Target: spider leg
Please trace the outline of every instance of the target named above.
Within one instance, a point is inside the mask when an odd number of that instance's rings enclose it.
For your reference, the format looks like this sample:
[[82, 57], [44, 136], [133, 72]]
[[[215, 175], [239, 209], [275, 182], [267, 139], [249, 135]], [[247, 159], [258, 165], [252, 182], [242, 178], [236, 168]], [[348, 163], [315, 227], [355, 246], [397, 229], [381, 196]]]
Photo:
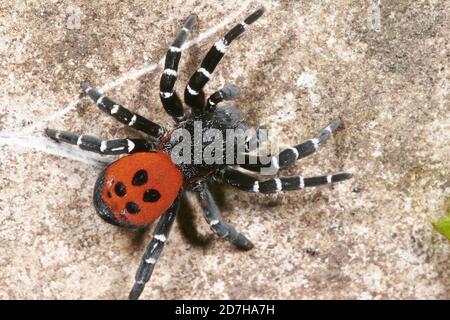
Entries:
[[271, 157], [270, 163], [266, 164], [262, 164], [259, 157], [257, 156], [245, 154], [245, 164], [237, 164], [241, 167], [251, 171], [257, 172], [264, 168], [271, 168], [274, 175], [279, 170], [290, 165], [296, 161], [314, 153], [318, 150], [319, 147], [329, 139], [334, 131], [338, 128], [341, 123], [341, 119], [339, 117], [334, 120], [326, 127], [321, 130], [314, 138], [305, 141], [292, 147], [283, 150], [277, 155]]
[[129, 297], [130, 300], [137, 300], [142, 292], [146, 284], [150, 279], [155, 265], [164, 247], [165, 242], [167, 239], [174, 221], [175, 220], [175, 216], [179, 208], [180, 197], [179, 195], [171, 206], [161, 217], [153, 233], [153, 237], [147, 246], [143, 255], [139, 266], [135, 276], [135, 282], [130, 292]]
[[305, 178], [301, 176], [294, 176], [274, 178], [262, 181], [252, 176], [231, 168], [227, 168], [222, 171], [218, 177], [227, 183], [241, 190], [249, 192], [260, 193], [276, 193], [282, 191], [289, 191], [302, 189], [306, 187], [313, 187], [321, 185], [343, 181], [352, 177], [351, 173], [340, 173], [323, 176], [309, 177]]
[[182, 50], [181, 47], [187, 38], [188, 34], [196, 23], [197, 21], [197, 16], [191, 15], [186, 21], [183, 27], [179, 32], [177, 36], [167, 52], [165, 60], [165, 66], [160, 81], [160, 98], [164, 108], [169, 115], [177, 122], [183, 121], [185, 117], [182, 103], [176, 92], [173, 90], [177, 77], [177, 72]]
[[240, 93], [238, 87], [234, 85], [230, 84], [226, 84], [223, 88], [215, 92], [207, 99], [207, 103], [206, 107], [205, 112], [207, 112], [215, 110], [217, 104], [223, 101], [224, 100], [232, 100], [238, 98]]
[[194, 189], [199, 200], [201, 206], [203, 210], [203, 214], [206, 221], [214, 233], [219, 236], [230, 242], [238, 248], [244, 250], [250, 250], [255, 246], [245, 236], [240, 233], [236, 231], [234, 227], [222, 221], [220, 211], [207, 186], [206, 182], [202, 181], [197, 184]]
[[164, 128], [157, 124], [129, 110], [118, 104], [106, 96], [103, 95], [93, 88], [88, 84], [84, 82], [81, 82], [80, 86], [85, 93], [94, 101], [101, 110], [110, 115], [117, 120], [123, 124], [127, 125], [132, 128], [144, 132], [157, 139], [159, 139], [163, 136], [165, 132]]
[[211, 77], [211, 75], [225, 53], [231, 42], [242, 34], [247, 29], [249, 25], [256, 21], [260, 17], [262, 16], [264, 9], [260, 8], [249, 16], [242, 22], [231, 29], [225, 36], [215, 43], [206, 55], [199, 68], [190, 79], [184, 93], [184, 99], [187, 105], [188, 105], [192, 108], [194, 113], [202, 113], [205, 106], [205, 95], [203, 91], [203, 88]]
[[132, 153], [152, 150], [154, 147], [149, 141], [142, 139], [126, 139], [106, 140], [102, 140], [96, 137], [88, 135], [79, 135], [74, 133], [50, 129], [46, 129], [46, 133], [49, 137], [58, 142], [62, 141], [71, 144], [76, 145], [81, 149], [102, 154], [109, 155], [129, 154]]

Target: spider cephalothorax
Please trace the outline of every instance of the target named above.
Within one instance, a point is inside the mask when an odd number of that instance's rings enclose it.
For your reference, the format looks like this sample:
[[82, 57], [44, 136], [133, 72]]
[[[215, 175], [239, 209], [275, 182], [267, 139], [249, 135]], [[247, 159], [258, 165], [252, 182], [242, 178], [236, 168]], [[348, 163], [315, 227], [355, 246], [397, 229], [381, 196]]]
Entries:
[[[213, 130], [225, 138], [227, 130], [244, 131], [250, 128], [242, 121], [237, 106], [218, 106], [222, 101], [235, 99], [240, 92], [234, 85], [226, 85], [206, 99], [203, 89], [231, 42], [238, 37], [263, 14], [263, 9], [259, 9], [233, 28], [210, 49], [199, 68], [190, 79], [185, 89], [184, 100], [191, 110], [187, 112], [174, 89], [182, 46], [196, 21], [196, 16], [190, 16], [166, 54], [165, 68], [160, 80], [160, 97], [165, 110], [175, 120], [176, 126], [169, 130], [121, 106], [83, 82], [81, 86], [84, 92], [95, 101], [99, 108], [124, 124], [148, 134], [150, 139], [135, 139], [101, 140], [95, 137], [48, 129], [47, 134], [53, 139], [77, 145], [82, 149], [103, 154], [126, 155], [106, 167], [100, 174], [94, 189], [94, 205], [99, 215], [109, 223], [128, 228], [142, 228], [159, 218], [154, 234], [144, 253], [135, 277], [135, 283], [129, 295], [129, 299], [137, 299], [150, 279], [155, 264], [162, 250], [179, 207], [180, 198], [186, 189], [195, 192], [203, 210], [205, 219], [213, 232], [241, 249], [249, 250], [254, 246], [247, 238], [222, 220], [219, 210], [208, 188], [209, 183], [221, 181], [245, 191], [257, 193], [273, 193], [310, 187], [341, 181], [352, 177], [345, 173], [306, 178], [299, 176], [282, 177], [263, 180], [233, 168], [237, 166], [254, 172], [269, 169], [274, 173], [315, 152], [340, 125], [341, 121], [338, 117], [313, 138], [270, 156], [270, 162], [262, 161], [262, 157], [248, 153], [256, 147], [251, 142], [262, 142], [258, 130], [245, 141], [242, 149], [238, 148], [236, 137], [224, 140], [236, 153], [229, 159], [224, 149], [214, 153], [214, 158], [222, 161], [213, 162], [195, 159], [195, 149], [199, 148], [201, 153], [209, 147], [209, 138], [197, 140], [196, 135], [196, 126], [200, 126], [200, 137]], [[176, 162], [174, 156], [179, 147], [187, 141], [190, 147], [182, 152], [189, 152], [188, 161]], [[239, 152], [243, 156], [244, 162], [237, 161]], [[180, 135], [184, 131], [187, 135]]]

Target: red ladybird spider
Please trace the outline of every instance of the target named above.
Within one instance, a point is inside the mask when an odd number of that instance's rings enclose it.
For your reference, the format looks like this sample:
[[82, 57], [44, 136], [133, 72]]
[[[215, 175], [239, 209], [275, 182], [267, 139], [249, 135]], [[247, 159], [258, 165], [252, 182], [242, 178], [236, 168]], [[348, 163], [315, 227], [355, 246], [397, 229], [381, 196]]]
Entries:
[[[129, 295], [129, 299], [138, 299], [150, 277], [167, 238], [179, 206], [180, 198], [186, 189], [195, 192], [204, 212], [204, 217], [213, 232], [234, 244], [238, 249], [249, 250], [254, 245], [233, 227], [222, 220], [219, 210], [208, 188], [208, 182], [219, 180], [247, 192], [266, 193], [294, 190], [342, 181], [351, 178], [349, 172], [308, 178], [297, 176], [275, 178], [262, 181], [252, 176], [231, 168], [238, 165], [242, 168], [255, 172], [268, 167], [277, 171], [290, 165], [298, 160], [314, 153], [322, 143], [326, 141], [341, 123], [340, 117], [333, 121], [313, 138], [281, 151], [278, 155], [272, 157], [270, 163], [265, 165], [258, 156], [252, 156], [247, 153], [253, 149], [247, 139], [245, 147], [245, 163], [209, 164], [205, 162], [190, 164], [186, 163], [176, 164], [171, 156], [174, 148], [180, 140], [174, 141], [171, 137], [174, 131], [181, 128], [188, 131], [193, 137], [195, 122], [201, 122], [204, 130], [215, 129], [223, 133], [228, 129], [240, 129], [245, 130], [249, 128], [241, 119], [237, 107], [233, 106], [216, 107], [220, 102], [237, 98], [240, 92], [234, 85], [226, 85], [206, 99], [203, 89], [231, 42], [238, 37], [263, 14], [264, 10], [259, 9], [233, 28], [222, 38], [213, 45], [202, 62], [200, 67], [190, 79], [184, 93], [184, 101], [191, 108], [191, 112], [185, 113], [181, 100], [173, 89], [175, 84], [182, 46], [197, 19], [193, 14], [188, 18], [166, 55], [165, 68], [160, 81], [160, 98], [165, 110], [176, 121], [176, 128], [170, 131], [132, 112], [103, 95], [84, 82], [80, 85], [87, 95], [94, 100], [99, 108], [124, 124], [148, 134], [151, 140], [135, 139], [101, 140], [95, 137], [50, 129], [46, 130], [47, 135], [53, 139], [76, 145], [82, 149], [103, 154], [128, 154], [107, 166], [100, 174], [95, 185], [93, 199], [97, 213], [108, 222], [125, 228], [143, 228], [160, 217], [152, 239], [146, 248], [137, 271], [134, 285]], [[207, 146], [200, 140], [202, 150]], [[259, 140], [258, 134], [253, 140]], [[226, 158], [222, 152], [221, 157]]]

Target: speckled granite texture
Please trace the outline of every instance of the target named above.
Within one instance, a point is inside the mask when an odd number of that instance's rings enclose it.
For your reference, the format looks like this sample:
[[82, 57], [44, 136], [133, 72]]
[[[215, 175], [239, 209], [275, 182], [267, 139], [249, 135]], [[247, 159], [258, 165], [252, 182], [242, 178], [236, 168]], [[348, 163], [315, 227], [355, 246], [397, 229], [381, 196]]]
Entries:
[[266, 122], [287, 145], [305, 140], [339, 114], [345, 125], [317, 154], [295, 164], [286, 174], [314, 175], [346, 170], [355, 174], [352, 180], [332, 186], [274, 195], [247, 194], [228, 187], [214, 189], [225, 218], [253, 241], [256, 248], [244, 254], [210, 233], [195, 202], [184, 206], [142, 299], [248, 298], [311, 299], [450, 298], [450, 243], [434, 231], [430, 222], [446, 212], [450, 195], [449, 22], [449, 1], [268, 1], [264, 2], [171, 0], [141, 1], [8, 1], [0, 3], [0, 299], [125, 299], [150, 231], [137, 233], [121, 230], [100, 220], [91, 203], [93, 186], [100, 167], [99, 158], [67, 146], [61, 149], [42, 135], [46, 127], [88, 133], [102, 137], [140, 136], [103, 114], [79, 92], [79, 80], [87, 80], [133, 110], [167, 126], [171, 122], [159, 103], [158, 90], [161, 58], [186, 17], [195, 12], [200, 18], [181, 60], [177, 89], [182, 92], [184, 84], [215, 40], [262, 3], [268, 11], [229, 51], [206, 88], [210, 93], [229, 81], [241, 88], [240, 109], [251, 126]]

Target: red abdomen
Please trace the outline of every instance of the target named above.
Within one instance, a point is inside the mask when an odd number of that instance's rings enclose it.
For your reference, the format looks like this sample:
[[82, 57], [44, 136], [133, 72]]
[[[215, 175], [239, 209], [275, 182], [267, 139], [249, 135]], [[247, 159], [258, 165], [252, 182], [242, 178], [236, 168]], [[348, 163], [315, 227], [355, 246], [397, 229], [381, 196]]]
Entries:
[[178, 195], [183, 183], [183, 175], [171, 160], [170, 156], [160, 150], [153, 152], [147, 152], [137, 153], [123, 157], [108, 166], [100, 175], [96, 183], [94, 193], [94, 204], [99, 215], [107, 221], [116, 225], [133, 228], [142, 227], [154, 221], [169, 208]]

